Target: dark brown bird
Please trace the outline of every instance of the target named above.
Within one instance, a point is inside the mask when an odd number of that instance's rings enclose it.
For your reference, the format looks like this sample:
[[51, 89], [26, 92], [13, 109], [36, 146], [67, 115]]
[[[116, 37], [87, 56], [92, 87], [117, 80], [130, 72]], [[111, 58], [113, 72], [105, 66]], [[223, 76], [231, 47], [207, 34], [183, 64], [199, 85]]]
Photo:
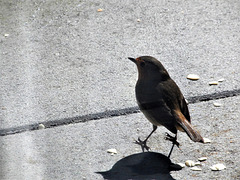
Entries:
[[188, 133], [187, 134], [193, 142], [202, 142], [203, 144], [203, 139], [199, 133], [195, 130], [191, 124], [190, 116], [187, 104], [184, 97], [176, 83], [172, 80], [167, 71], [159, 61], [153, 57], [149, 56], [143, 56], [136, 58], [128, 58], [137, 65], [138, 71], [138, 80], [135, 88], [136, 98], [140, 109], [146, 117], [153, 125], [153, 130], [143, 142], [138, 138], [137, 144], [140, 144], [144, 152], [144, 149], [149, 150], [149, 148], [146, 144], [148, 139], [157, 128], [157, 126], [161, 125], [165, 127], [170, 131], [176, 135], [174, 138], [167, 133], [166, 139], [172, 141], [173, 145], [168, 156], [169, 158], [172, 152], [175, 143], [179, 147], [179, 143], [177, 142], [177, 130]]

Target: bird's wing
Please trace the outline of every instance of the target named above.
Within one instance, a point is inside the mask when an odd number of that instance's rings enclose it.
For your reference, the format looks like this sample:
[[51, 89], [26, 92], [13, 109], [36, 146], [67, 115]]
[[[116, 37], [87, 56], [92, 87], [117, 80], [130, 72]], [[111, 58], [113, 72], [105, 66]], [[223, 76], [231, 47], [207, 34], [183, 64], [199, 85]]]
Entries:
[[180, 98], [179, 96], [179, 101], [180, 109], [182, 113], [189, 122], [191, 122], [191, 120], [188, 107], [185, 99], [183, 95], [182, 96], [182, 92]]
[[173, 108], [173, 105], [171, 105], [172, 102], [175, 106], [175, 104], [178, 103], [178, 108], [180, 108], [181, 112], [185, 117], [188, 121], [189, 122], [191, 122], [190, 116], [187, 104], [184, 97], [181, 92], [179, 88], [175, 82], [170, 78], [168, 80], [163, 82], [159, 83], [157, 88], [159, 93], [168, 105], [168, 106]]

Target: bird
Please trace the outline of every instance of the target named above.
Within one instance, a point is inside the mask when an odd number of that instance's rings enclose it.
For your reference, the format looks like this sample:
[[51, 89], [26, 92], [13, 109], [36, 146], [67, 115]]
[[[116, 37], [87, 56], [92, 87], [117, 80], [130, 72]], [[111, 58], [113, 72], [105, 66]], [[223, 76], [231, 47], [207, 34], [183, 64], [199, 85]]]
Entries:
[[135, 88], [135, 92], [137, 103], [141, 111], [145, 116], [153, 125], [153, 129], [146, 139], [142, 141], [139, 137], [135, 143], [141, 145], [143, 152], [145, 148], [148, 152], [150, 148], [147, 145], [147, 141], [150, 137], [156, 130], [158, 126], [163, 126], [176, 136], [172, 136], [167, 133], [165, 139], [172, 142], [172, 146], [168, 156], [170, 158], [173, 149], [175, 145], [179, 147], [179, 143], [177, 140], [177, 134], [178, 130], [185, 133], [189, 136], [192, 141], [197, 142], [204, 143], [203, 139], [199, 132], [191, 125], [191, 120], [189, 110], [185, 99], [178, 86], [171, 77], [160, 61], [153, 57], [149, 56], [141, 56], [137, 58], [128, 57], [128, 59], [135, 63], [137, 67], [138, 71], [138, 79]]

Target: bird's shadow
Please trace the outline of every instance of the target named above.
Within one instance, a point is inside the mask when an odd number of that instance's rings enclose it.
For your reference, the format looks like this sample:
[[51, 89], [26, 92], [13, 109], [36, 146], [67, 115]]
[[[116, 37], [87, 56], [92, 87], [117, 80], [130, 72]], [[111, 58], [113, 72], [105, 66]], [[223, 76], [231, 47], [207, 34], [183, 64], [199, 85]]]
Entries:
[[134, 154], [126, 157], [116, 162], [110, 170], [103, 172], [95, 172], [102, 175], [104, 179], [110, 179], [108, 180], [115, 179], [113, 180], [135, 179], [141, 180], [150, 179], [172, 180], [174, 178], [170, 175], [170, 171], [177, 171], [182, 169], [182, 167], [176, 164], [172, 163], [170, 159], [166, 156], [160, 153], [152, 152], [144, 152], [142, 153]]

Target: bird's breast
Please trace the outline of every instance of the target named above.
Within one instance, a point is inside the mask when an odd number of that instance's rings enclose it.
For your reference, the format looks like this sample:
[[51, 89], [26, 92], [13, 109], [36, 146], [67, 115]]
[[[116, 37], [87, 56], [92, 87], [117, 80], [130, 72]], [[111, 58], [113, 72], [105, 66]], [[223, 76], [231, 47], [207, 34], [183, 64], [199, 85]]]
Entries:
[[166, 126], [164, 125], [171, 123], [173, 117], [170, 110], [164, 103], [165, 102], [159, 101], [154, 101], [156, 102], [140, 103], [138, 102], [140, 109], [148, 120], [153, 124], [157, 126], [162, 125]]

